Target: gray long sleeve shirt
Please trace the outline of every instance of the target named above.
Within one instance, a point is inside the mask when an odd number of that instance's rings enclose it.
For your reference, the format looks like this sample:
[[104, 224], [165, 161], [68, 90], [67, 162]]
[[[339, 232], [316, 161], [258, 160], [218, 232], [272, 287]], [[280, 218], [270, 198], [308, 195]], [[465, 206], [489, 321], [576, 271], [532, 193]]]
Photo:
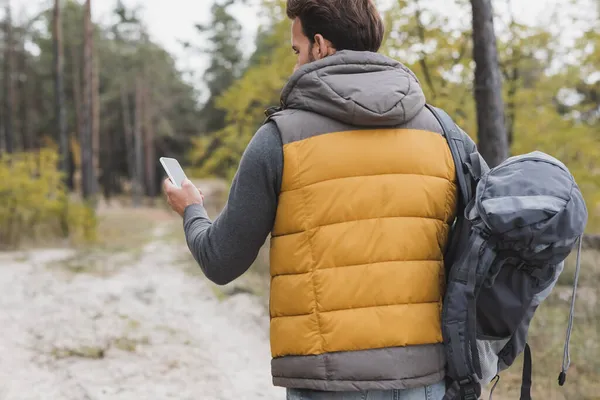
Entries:
[[276, 125], [270, 122], [259, 129], [248, 145], [241, 159], [239, 167], [233, 180], [227, 203], [219, 216], [213, 223], [202, 205], [191, 205], [186, 208], [183, 221], [186, 240], [190, 251], [208, 279], [219, 285], [226, 285], [245, 273], [255, 260], [259, 251], [272, 229], [275, 219], [283, 171], [283, 149], [281, 139]]

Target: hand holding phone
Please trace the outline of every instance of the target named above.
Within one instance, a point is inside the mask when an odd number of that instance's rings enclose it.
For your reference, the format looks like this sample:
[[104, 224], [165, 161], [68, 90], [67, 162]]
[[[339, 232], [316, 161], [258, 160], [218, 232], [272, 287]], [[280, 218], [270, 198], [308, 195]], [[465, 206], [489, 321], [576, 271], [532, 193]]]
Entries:
[[172, 182], [177, 188], [181, 188], [183, 182], [187, 177], [182, 168], [177, 160], [173, 158], [161, 157], [160, 162], [168, 176]]
[[163, 186], [167, 199], [168, 203], [173, 210], [183, 217], [186, 208], [191, 205], [196, 204], [203, 204], [204, 197], [201, 191], [192, 184], [187, 178], [177, 160], [163, 157], [159, 159], [171, 182], [170, 184], [165, 178]]

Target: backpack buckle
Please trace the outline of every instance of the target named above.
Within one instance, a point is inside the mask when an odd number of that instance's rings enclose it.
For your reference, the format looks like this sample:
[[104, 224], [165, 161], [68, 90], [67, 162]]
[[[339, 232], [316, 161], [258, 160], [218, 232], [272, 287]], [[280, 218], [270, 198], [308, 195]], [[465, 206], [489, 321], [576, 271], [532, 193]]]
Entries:
[[460, 389], [460, 399], [465, 400], [478, 400], [480, 393], [480, 385], [471, 378], [469, 376], [468, 378], [464, 378], [458, 381]]
[[268, 119], [269, 118], [274, 114], [282, 110], [282, 107], [280, 106], [270, 106], [272, 107], [268, 107], [264, 112], [265, 117]]

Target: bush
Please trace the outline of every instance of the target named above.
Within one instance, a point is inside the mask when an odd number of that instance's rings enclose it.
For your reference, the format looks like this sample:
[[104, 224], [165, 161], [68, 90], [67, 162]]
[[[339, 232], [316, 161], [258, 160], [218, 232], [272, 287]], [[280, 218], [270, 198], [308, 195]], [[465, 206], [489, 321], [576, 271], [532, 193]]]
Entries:
[[59, 157], [57, 151], [52, 148], [45, 148], [40, 151], [0, 155], [0, 247], [11, 248], [19, 246], [24, 238], [36, 240], [60, 237], [69, 238], [75, 241], [90, 241], [95, 239], [96, 218], [92, 208], [69, 199], [68, 192], [62, 178], [62, 174], [57, 168]]

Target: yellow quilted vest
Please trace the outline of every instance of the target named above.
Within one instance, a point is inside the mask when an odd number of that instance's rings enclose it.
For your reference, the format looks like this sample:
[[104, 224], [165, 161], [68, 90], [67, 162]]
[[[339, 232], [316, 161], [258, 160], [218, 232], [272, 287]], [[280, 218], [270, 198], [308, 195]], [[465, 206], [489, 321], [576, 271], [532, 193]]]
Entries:
[[446, 141], [440, 134], [423, 130], [389, 128], [339, 131], [284, 139], [284, 167], [278, 209], [271, 240], [271, 260], [270, 327], [272, 356], [307, 355], [441, 343], [441, 308], [444, 289], [444, 272], [443, 255], [456, 203], [455, 168]]

